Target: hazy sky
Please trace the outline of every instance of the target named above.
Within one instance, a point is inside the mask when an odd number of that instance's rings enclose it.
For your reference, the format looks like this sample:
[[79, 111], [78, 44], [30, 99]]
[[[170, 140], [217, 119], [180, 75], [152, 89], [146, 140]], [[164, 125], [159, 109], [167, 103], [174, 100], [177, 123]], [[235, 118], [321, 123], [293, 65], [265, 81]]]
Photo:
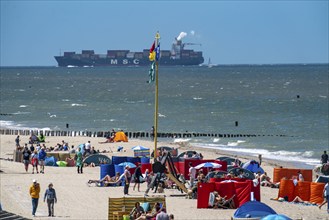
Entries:
[[206, 61], [210, 57], [213, 63], [221, 64], [310, 63], [328, 63], [328, 1], [313, 0], [308, 1], [173, 1], [35, 1], [1, 0], [1, 66], [57, 66], [54, 56], [67, 51], [81, 52], [82, 49], [94, 49], [96, 53], [105, 54], [108, 49], [128, 49], [132, 51], [139, 51], [150, 48], [157, 30], [161, 33], [161, 49], [170, 49], [174, 39], [183, 31], [189, 34], [182, 41], [203, 44], [200, 46], [192, 46], [188, 48], [202, 50]]

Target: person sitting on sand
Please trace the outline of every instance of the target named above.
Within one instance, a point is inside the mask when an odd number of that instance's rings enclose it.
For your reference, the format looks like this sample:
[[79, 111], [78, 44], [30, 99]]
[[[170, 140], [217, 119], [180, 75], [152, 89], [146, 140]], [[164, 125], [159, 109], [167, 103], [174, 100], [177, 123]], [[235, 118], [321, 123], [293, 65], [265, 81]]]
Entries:
[[107, 136], [105, 141], [103, 142], [97, 142], [100, 144], [109, 143], [113, 143], [115, 138], [116, 133], [114, 129], [113, 128], [111, 132], [108, 133], [111, 133]]
[[136, 202], [134, 207], [130, 213], [130, 218], [132, 219], [136, 219], [141, 216], [144, 212], [144, 211], [143, 207], [141, 207], [139, 202]]
[[151, 211], [151, 213], [143, 214], [138, 218], [135, 220], [142, 220], [151, 219], [155, 219], [157, 214], [160, 212], [161, 208], [160, 203], [156, 202], [153, 207]]
[[312, 202], [302, 200], [299, 196], [296, 196], [292, 202], [295, 203], [300, 203], [314, 205], [318, 205], [315, 203], [310, 203]]
[[261, 186], [266, 186], [273, 187], [274, 185], [274, 184], [271, 180], [271, 178], [266, 174], [268, 173], [264, 172], [265, 173], [260, 176], [260, 180]]

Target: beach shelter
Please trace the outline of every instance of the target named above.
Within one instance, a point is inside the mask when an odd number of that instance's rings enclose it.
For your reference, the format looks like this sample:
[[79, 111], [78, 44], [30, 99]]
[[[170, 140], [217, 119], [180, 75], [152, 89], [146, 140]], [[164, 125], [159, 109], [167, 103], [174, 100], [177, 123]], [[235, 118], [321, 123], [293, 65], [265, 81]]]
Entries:
[[135, 146], [131, 149], [134, 151], [134, 157], [150, 157], [150, 149], [146, 147], [142, 146]]
[[123, 131], [119, 131], [115, 133], [114, 142], [128, 142], [128, 138], [127, 137]]
[[264, 170], [260, 167], [259, 163], [254, 160], [250, 160], [252, 161], [249, 161], [244, 164], [243, 164], [242, 168], [246, 169], [254, 173], [261, 172], [262, 175], [264, 172]]
[[236, 210], [233, 216], [235, 218], [259, 218], [267, 216], [271, 214], [277, 214], [272, 208], [265, 204], [261, 202], [255, 201], [250, 201], [245, 203]]
[[176, 157], [184, 157], [185, 154], [187, 154], [190, 159], [193, 155], [193, 153], [196, 151], [186, 151], [181, 153]]
[[105, 155], [99, 154], [94, 154], [90, 155], [88, 157], [84, 158], [83, 163], [89, 164], [88, 165], [92, 163], [96, 165], [97, 166], [99, 166], [101, 164], [111, 164], [112, 162], [110, 158]]
[[120, 166], [125, 166], [123, 167], [128, 166], [130, 167], [128, 168], [135, 168], [136, 166], [136, 165], [130, 162], [123, 162], [117, 165]]
[[226, 161], [228, 165], [234, 165], [235, 161], [240, 167], [242, 163], [239, 159], [230, 157], [217, 157], [219, 158], [215, 158], [217, 159], [215, 160]]
[[57, 159], [53, 156], [49, 157], [46, 157], [45, 160], [45, 166], [57, 166], [56, 161], [57, 163]]
[[135, 146], [131, 148], [133, 149], [131, 150], [135, 150], [133, 151], [138, 150], [148, 150], [150, 149], [143, 146]]
[[243, 171], [243, 173], [244, 177], [251, 180], [255, 179], [255, 177], [254, 173], [249, 170], [243, 168], [237, 167], [231, 169], [230, 170], [229, 168], [228, 173], [235, 175], [233, 176], [237, 176], [239, 175], [241, 170]]
[[293, 220], [285, 215], [281, 214], [271, 214], [266, 216], [262, 218], [260, 219], [262, 220]]
[[206, 179], [209, 180], [211, 178], [221, 178], [226, 176], [227, 174], [227, 172], [225, 171], [216, 170], [216, 171], [207, 172], [209, 173], [206, 175]]

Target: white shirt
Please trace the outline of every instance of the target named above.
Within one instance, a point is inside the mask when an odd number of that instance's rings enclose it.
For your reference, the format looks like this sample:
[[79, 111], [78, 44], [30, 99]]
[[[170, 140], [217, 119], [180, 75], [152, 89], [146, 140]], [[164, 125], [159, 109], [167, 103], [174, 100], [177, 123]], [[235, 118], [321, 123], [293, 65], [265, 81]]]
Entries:
[[195, 179], [196, 173], [196, 169], [194, 167], [190, 167], [189, 170], [190, 178], [191, 178]]
[[88, 141], [85, 145], [85, 149], [87, 150], [91, 148], [91, 145]]

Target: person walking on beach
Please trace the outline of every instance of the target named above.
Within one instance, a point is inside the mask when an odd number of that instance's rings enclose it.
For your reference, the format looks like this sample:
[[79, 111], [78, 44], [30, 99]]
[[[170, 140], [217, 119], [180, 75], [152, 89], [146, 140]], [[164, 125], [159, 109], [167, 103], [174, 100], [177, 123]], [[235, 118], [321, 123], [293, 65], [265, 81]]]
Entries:
[[51, 182], [48, 186], [48, 189], [46, 191], [44, 195], [44, 202], [45, 202], [47, 198], [48, 212], [49, 213], [48, 216], [50, 216], [54, 217], [54, 203], [57, 203], [56, 191], [55, 190], [52, 183]]
[[328, 155], [326, 151], [325, 150], [321, 157], [321, 164], [324, 164], [328, 162]]
[[23, 154], [23, 161], [25, 168], [26, 172], [28, 172], [28, 167], [30, 163], [30, 160], [31, 152], [26, 145], [25, 147], [22, 154]]
[[133, 189], [134, 191], [137, 184], [138, 193], [139, 191], [140, 193], [140, 178], [143, 178], [141, 170], [141, 164], [138, 164], [137, 168], [135, 169], [134, 178], [135, 183], [133, 187]]
[[128, 194], [130, 182], [131, 178], [131, 174], [129, 170], [129, 166], [126, 166], [125, 169], [124, 174], [125, 182], [124, 191], [124, 195], [130, 195]]
[[39, 173], [38, 170], [38, 152], [35, 150], [33, 154], [31, 156], [32, 170], [32, 174], [34, 174], [34, 168], [36, 168], [36, 172]]
[[78, 174], [79, 173], [83, 173], [83, 168], [82, 155], [80, 147], [79, 146], [76, 154], [75, 157], [77, 169]]
[[37, 184], [37, 179], [36, 181], [34, 178], [33, 183], [30, 187], [29, 191], [32, 201], [32, 216], [35, 217], [35, 215], [38, 205], [39, 196], [40, 190], [40, 186], [38, 182]]
[[45, 163], [44, 165], [45, 161], [44, 163], [47, 153], [46, 155], [45, 148], [46, 147], [42, 147], [39, 152], [38, 155], [39, 162], [40, 168], [40, 173], [43, 173], [44, 175], [44, 167]]
[[21, 150], [20, 142], [20, 138], [19, 135], [18, 135], [15, 140], [16, 146], [16, 150]]

